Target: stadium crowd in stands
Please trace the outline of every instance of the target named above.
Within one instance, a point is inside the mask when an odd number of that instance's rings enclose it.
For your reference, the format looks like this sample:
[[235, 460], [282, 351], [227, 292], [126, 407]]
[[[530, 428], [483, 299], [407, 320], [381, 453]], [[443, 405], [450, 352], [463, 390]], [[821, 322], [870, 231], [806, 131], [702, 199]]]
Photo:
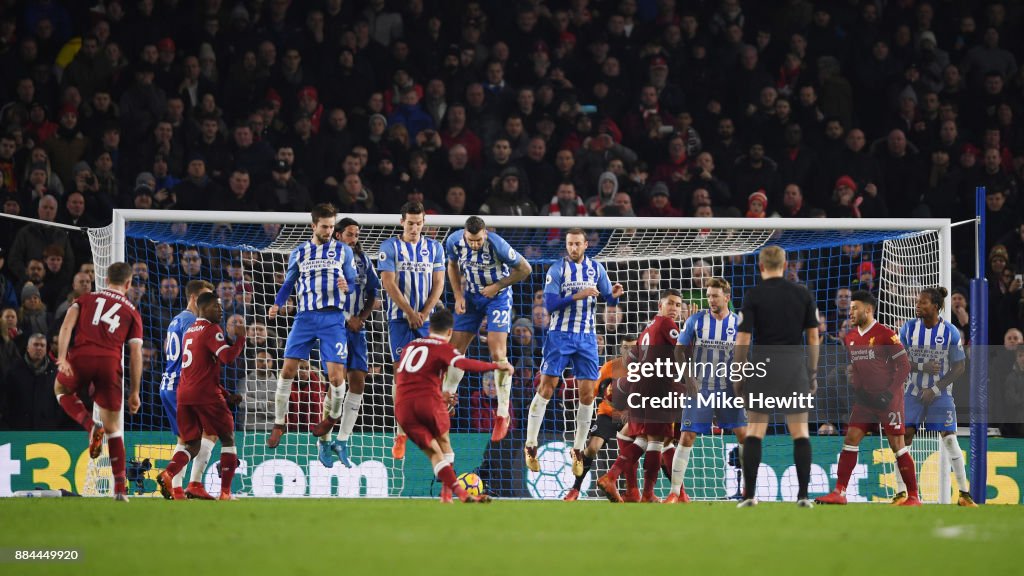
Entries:
[[[427, 0], [21, 0], [0, 5], [0, 196], [4, 213], [80, 227], [104, 226], [115, 208], [307, 212], [315, 202], [332, 201], [342, 213], [394, 212], [406, 200], [419, 200], [437, 214], [536, 215], [966, 218], [973, 216], [975, 187], [986, 187], [991, 341], [1015, 349], [1024, 323], [1020, 275], [1024, 270], [1024, 241], [1019, 184], [1024, 177], [1024, 79], [1021, 5], [1004, 1], [724, 0], [531, 0], [502, 2]], [[0, 426], [20, 429], [73, 427], [53, 403], [51, 338], [74, 297], [91, 289], [94, 275], [88, 237], [79, 231], [3, 219], [0, 239]], [[181, 308], [184, 284], [199, 276], [215, 281], [228, 323], [247, 318], [251, 337], [283, 340], [282, 326], [267, 326], [236, 255], [162, 244], [151, 262], [135, 262], [136, 287], [130, 295], [146, 315], [168, 319]], [[827, 340], [842, 342], [851, 285], [872, 287], [879, 264], [844, 248], [845, 282], [818, 291]], [[530, 388], [547, 312], [522, 293], [512, 342], [521, 349], [518, 388]], [[239, 381], [272, 382], [278, 360], [272, 346], [239, 369]], [[154, 321], [146, 335], [147, 383], [159, 382], [163, 322]], [[968, 326], [966, 276], [956, 271], [951, 315], [958, 328]], [[636, 310], [604, 310], [605, 338], [637, 327], [619, 327]], [[484, 386], [466, 407], [468, 419], [489, 430]], [[1024, 403], [1024, 358], [1013, 371], [1008, 401]], [[660, 289], [655, 269], [635, 289]], [[954, 254], [970, 270], [970, 241]], [[245, 403], [249, 411], [267, 407], [254, 395]]]

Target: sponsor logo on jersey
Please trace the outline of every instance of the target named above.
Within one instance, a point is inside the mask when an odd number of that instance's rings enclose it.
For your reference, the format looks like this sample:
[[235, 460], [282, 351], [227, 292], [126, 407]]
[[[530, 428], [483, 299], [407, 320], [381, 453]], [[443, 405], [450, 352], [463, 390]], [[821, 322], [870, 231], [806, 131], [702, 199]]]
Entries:
[[336, 258], [337, 254], [334, 250], [331, 250], [327, 252], [327, 258], [331, 258], [332, 259]]
[[726, 334], [729, 336], [733, 336], [735, 333], [736, 332], [734, 328], [730, 327], [728, 329], [727, 327]]
[[489, 262], [491, 259], [491, 255], [489, 251], [486, 251], [482, 253], [481, 258], [484, 263]]
[[678, 338], [679, 332], [677, 329], [673, 329], [671, 330], [670, 331], [670, 337], [674, 340]]
[[385, 251], [380, 251], [379, 255], [378, 257], [380, 261], [384, 261], [387, 259], [387, 255]]
[[945, 344], [944, 343], [945, 339], [944, 337], [940, 335], [936, 335], [935, 338], [935, 343], [939, 345]]
[[421, 249], [420, 254], [423, 257], [428, 257], [429, 255], [429, 249], [425, 247]]
[[516, 257], [516, 253], [514, 249], [510, 247], [508, 253], [508, 258], [513, 261]]
[[552, 283], [552, 276], [549, 274], [547, 274], [546, 277], [546, 283]]
[[215, 338], [216, 340], [221, 342], [225, 341], [225, 338], [223, 332], [219, 332], [215, 334]]
[[592, 281], [596, 276], [597, 275], [597, 271], [595, 269], [591, 268], [586, 271], [586, 275], [588, 279]]

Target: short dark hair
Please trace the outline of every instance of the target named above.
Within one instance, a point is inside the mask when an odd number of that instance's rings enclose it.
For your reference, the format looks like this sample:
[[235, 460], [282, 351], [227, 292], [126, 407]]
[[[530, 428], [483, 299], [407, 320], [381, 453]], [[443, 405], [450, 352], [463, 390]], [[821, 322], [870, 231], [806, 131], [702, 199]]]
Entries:
[[851, 295], [851, 302], [860, 302], [870, 306], [874, 309], [877, 308], [877, 303], [875, 298], [868, 290], [856, 290]]
[[133, 275], [132, 267], [128, 263], [122, 262], [117, 262], [110, 265], [107, 271], [107, 285], [122, 285], [131, 279]]
[[191, 280], [186, 285], [185, 292], [187, 297], [191, 297], [195, 295], [198, 295], [204, 290], [214, 291], [214, 287], [212, 283], [206, 280]]
[[214, 302], [218, 300], [217, 294], [213, 292], [207, 292], [200, 295], [197, 299], [196, 305], [200, 309], [204, 308]]
[[429, 319], [430, 323], [430, 330], [436, 333], [445, 332], [453, 327], [454, 323], [454, 318], [451, 312], [445, 308], [439, 308], [431, 314]]
[[660, 292], [659, 300], [662, 300], [672, 296], [676, 296], [677, 297], [682, 298], [681, 292], [679, 290], [672, 288], [668, 288], [670, 289], [665, 289]]
[[334, 206], [330, 203], [322, 203], [315, 206], [311, 212], [312, 223], [316, 224], [320, 219], [327, 218], [332, 218], [336, 216], [337, 212]]
[[403, 221], [407, 215], [412, 214], [425, 214], [425, 210], [424, 205], [420, 202], [410, 201], [403, 204], [400, 210]]
[[585, 239], [587, 236], [586, 231], [581, 228], [577, 227], [569, 229], [566, 233], [566, 236], [571, 235], [582, 235]]
[[465, 231], [471, 234], [475, 234], [479, 232], [485, 228], [485, 222], [481, 217], [477, 216], [470, 216], [465, 223]]
[[931, 302], [936, 305], [940, 311], [944, 308], [945, 300], [949, 293], [945, 287], [938, 286], [936, 287], [931, 287], [925, 288], [920, 292], [923, 294], [927, 294]]

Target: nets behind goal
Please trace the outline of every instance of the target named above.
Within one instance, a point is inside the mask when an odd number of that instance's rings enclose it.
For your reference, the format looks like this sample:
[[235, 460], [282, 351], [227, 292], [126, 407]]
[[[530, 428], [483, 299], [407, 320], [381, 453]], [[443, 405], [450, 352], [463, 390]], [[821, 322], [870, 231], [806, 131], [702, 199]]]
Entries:
[[[562, 256], [566, 229], [580, 225], [588, 229], [589, 255], [604, 263], [613, 282], [622, 282], [627, 293], [618, 306], [599, 306], [597, 322], [600, 361], [615, 357], [622, 338], [639, 333], [656, 314], [658, 295], [663, 288], [679, 288], [691, 314], [705, 307], [703, 284], [714, 275], [724, 277], [733, 285], [733, 307], [740, 308], [744, 291], [757, 284], [756, 252], [767, 244], [779, 244], [791, 254], [786, 276], [804, 284], [814, 293], [828, 337], [823, 344], [817, 404], [811, 415], [812, 435], [819, 433], [811, 492], [827, 492], [842, 438], [827, 435], [843, 428], [850, 408], [841, 335], [847, 328], [843, 289], [869, 288], [879, 297], [879, 320], [895, 328], [911, 316], [919, 287], [948, 283], [947, 221], [916, 221], [914, 230], [894, 221], [694, 219], [662, 220], [586, 218], [487, 218], [487, 222], [533, 264], [533, 275], [514, 288], [513, 331], [509, 338], [509, 357], [514, 366], [510, 434], [501, 443], [488, 442], [496, 403], [492, 375], [466, 375], [459, 392], [459, 404], [452, 421], [458, 471], [476, 470], [491, 493], [506, 497], [560, 498], [572, 484], [569, 456], [577, 402], [574, 381], [569, 374], [549, 406], [541, 435], [541, 473], [526, 472], [522, 458], [527, 410], [538, 378], [547, 313], [539, 298], [547, 268]], [[236, 414], [240, 448], [242, 492], [257, 496], [423, 496], [438, 492], [428, 463], [411, 445], [405, 460], [393, 460], [390, 450], [394, 427], [391, 393], [393, 367], [383, 313], [376, 309], [367, 325], [370, 370], [360, 416], [351, 444], [354, 468], [324, 468], [317, 460], [315, 440], [307, 428], [321, 417], [327, 380], [317, 352], [301, 368], [291, 399], [287, 433], [277, 450], [265, 449], [265, 437], [273, 421], [273, 401], [282, 350], [295, 310], [291, 304], [273, 321], [265, 314], [283, 280], [288, 253], [311, 236], [307, 214], [225, 214], [121, 211], [112, 226], [93, 237], [94, 246], [107, 246], [97, 257], [98, 271], [117, 259], [134, 264], [140, 285], [130, 296], [138, 303], [146, 325], [147, 370], [143, 385], [143, 411], [126, 417], [126, 431], [162, 431], [168, 440], [150, 455], [163, 467], [175, 443], [159, 403], [159, 384], [164, 358], [161, 339], [169, 321], [184, 307], [184, 286], [192, 277], [212, 281], [224, 305], [226, 325], [244, 319], [250, 331], [246, 355], [224, 371], [225, 387], [243, 394], [246, 400]], [[690, 496], [700, 499], [728, 499], [740, 490], [735, 437], [718, 429], [698, 439], [684, 483]], [[768, 437], [759, 489], [764, 500], [796, 498], [788, 436]], [[400, 232], [397, 215], [362, 216], [361, 247], [374, 261], [381, 241]], [[462, 226], [465, 218], [429, 215], [424, 233], [440, 241]], [[615, 447], [603, 451], [584, 487], [611, 465]], [[475, 359], [488, 357], [484, 329], [467, 354]], [[208, 485], [218, 481], [212, 465], [206, 474]], [[443, 303], [452, 306], [451, 287], [446, 287]], [[887, 490], [877, 487], [870, 496], [884, 498]], [[864, 453], [880, 444], [867, 440]]]

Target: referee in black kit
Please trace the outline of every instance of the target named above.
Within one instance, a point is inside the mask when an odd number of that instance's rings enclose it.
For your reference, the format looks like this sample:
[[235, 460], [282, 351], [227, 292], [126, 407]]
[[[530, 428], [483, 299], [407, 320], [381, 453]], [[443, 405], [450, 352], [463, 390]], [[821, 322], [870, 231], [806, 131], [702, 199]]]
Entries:
[[[773, 408], [757, 400], [786, 399], [794, 400], [794, 394], [810, 395], [816, 391], [816, 376], [819, 353], [817, 308], [813, 297], [805, 287], [785, 279], [786, 252], [778, 246], [768, 246], [761, 250], [759, 256], [759, 269], [762, 280], [761, 284], [748, 290], [744, 295], [736, 340], [735, 361], [741, 365], [747, 362], [764, 362], [764, 377], [751, 377], [745, 382], [736, 383], [736, 396], [745, 396], [749, 420], [742, 456], [744, 480], [744, 499], [738, 507], [756, 506], [756, 480], [762, 456], [762, 444]], [[776, 407], [777, 411], [786, 415], [787, 426], [793, 441], [794, 460], [799, 484], [798, 506], [809, 508], [814, 506], [808, 497], [812, 451], [809, 439], [807, 411], [809, 407], [806, 402], [786, 408]], [[752, 339], [757, 343], [752, 356], [749, 351]], [[803, 347], [806, 341], [806, 355]]]

